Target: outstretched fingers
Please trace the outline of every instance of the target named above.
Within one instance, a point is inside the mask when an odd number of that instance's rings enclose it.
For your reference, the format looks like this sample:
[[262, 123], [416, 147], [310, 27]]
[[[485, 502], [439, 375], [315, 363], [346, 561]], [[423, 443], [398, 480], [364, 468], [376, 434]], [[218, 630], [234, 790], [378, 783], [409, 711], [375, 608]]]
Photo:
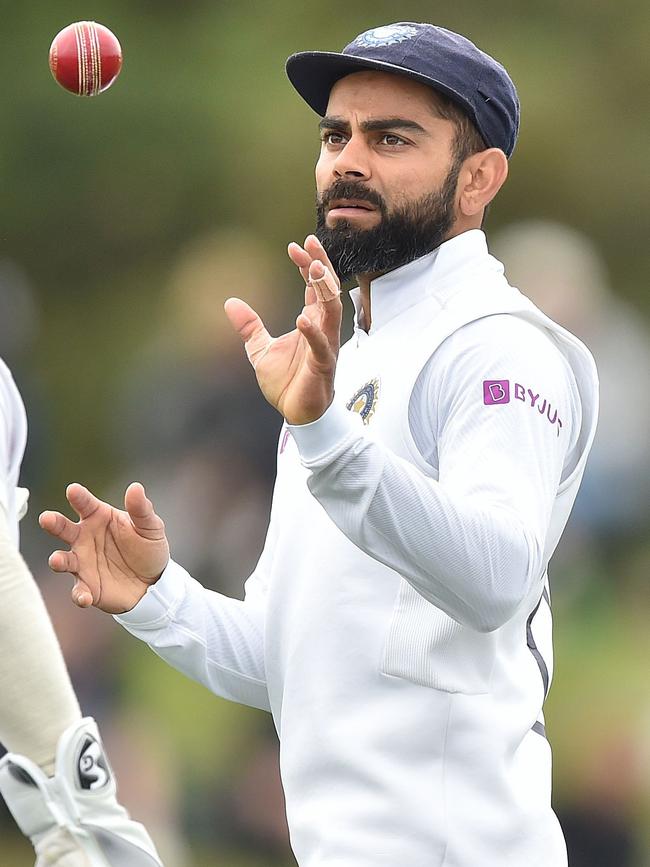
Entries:
[[320, 261], [325, 267], [329, 269], [339, 287], [340, 287], [340, 282], [333, 266], [323, 246], [316, 235], [310, 234], [305, 240], [304, 248], [306, 253], [311, 257], [313, 261]]
[[48, 559], [48, 563], [52, 571], [60, 573], [70, 573], [74, 575], [75, 579], [75, 583], [71, 592], [71, 596], [74, 603], [81, 608], [87, 608], [92, 606], [94, 600], [92, 592], [89, 586], [78, 576], [79, 566], [77, 555], [72, 551], [65, 551], [59, 550], [53, 552]]
[[324, 304], [338, 298], [341, 293], [337, 280], [329, 268], [319, 261], [313, 261], [309, 269], [309, 276], [310, 282], [315, 290], [318, 301]]
[[125, 507], [135, 528], [140, 536], [154, 540], [161, 540], [164, 536], [164, 525], [162, 519], [155, 513], [152, 502], [148, 499], [143, 485], [137, 481], [130, 484], [125, 493]]
[[246, 353], [254, 369], [260, 359], [264, 356], [272, 344], [273, 340], [259, 316], [247, 303], [237, 298], [230, 298], [225, 303], [224, 308], [227, 316], [233, 327], [237, 331], [244, 342]]
[[313, 258], [305, 249], [295, 242], [291, 242], [288, 246], [288, 254], [291, 260], [298, 268], [306, 283], [308, 281], [308, 270]]
[[79, 525], [57, 511], [44, 511], [39, 517], [39, 523], [40, 527], [51, 535], [70, 545], [74, 545], [79, 533]]
[[334, 268], [323, 246], [316, 235], [311, 234], [307, 236], [302, 247], [295, 242], [291, 242], [288, 246], [288, 254], [293, 263], [298, 267], [302, 276], [307, 284], [309, 281], [309, 267], [314, 260], [320, 262], [331, 271], [338, 283], [339, 282]]
[[66, 497], [72, 507], [81, 519], [86, 519], [96, 512], [101, 506], [102, 502], [85, 487], [77, 483], [69, 484], [66, 490]]
[[318, 365], [322, 365], [328, 369], [332, 368], [333, 359], [335, 361], [335, 353], [326, 334], [307, 314], [303, 312], [297, 317], [296, 326], [307, 341], [311, 350], [314, 359]]
[[298, 268], [306, 284], [305, 288], [304, 305], [308, 306], [316, 302], [316, 293], [309, 279], [309, 268], [313, 260], [311, 256], [297, 243], [291, 242], [288, 246], [288, 254], [291, 260]]
[[87, 584], [80, 579], [78, 577], [73, 587], [71, 595], [74, 603], [81, 608], [87, 608], [92, 606], [93, 602], [93, 596], [91, 591]]
[[336, 358], [339, 346], [342, 309], [340, 297], [340, 283], [322, 246], [315, 236], [311, 235], [306, 238], [304, 249], [294, 242], [288, 245], [288, 254], [300, 271], [307, 284], [305, 292], [305, 308], [317, 303], [321, 321], [319, 325], [303, 312], [296, 321], [297, 327], [307, 340], [315, 359], [320, 363], [331, 364], [332, 352]]
[[[58, 573], [69, 573], [74, 575], [76, 580], [72, 592], [72, 599], [75, 604], [82, 608], [90, 607], [93, 603], [93, 595], [87, 584], [78, 577], [80, 566], [76, 551], [55, 550], [48, 559], [48, 564], [51, 570]], [[79, 524], [72, 521], [57, 511], [45, 511], [39, 517], [39, 525], [47, 532], [61, 541], [72, 546], [77, 540], [80, 530]], [[94, 511], [92, 504], [77, 488], [83, 488], [76, 484], [71, 494], [72, 498], [77, 504], [74, 508], [83, 510], [88, 508], [91, 515]], [[90, 494], [85, 489], [81, 491]]]
[[79, 570], [79, 563], [77, 555], [74, 551], [69, 551], [57, 550], [52, 553], [48, 559], [48, 564], [52, 571], [62, 573], [68, 572], [75, 575]]
[[310, 281], [316, 294], [320, 320], [320, 327], [327, 339], [332, 352], [337, 355], [340, 342], [340, 332], [342, 316], [342, 306], [338, 281], [332, 271], [320, 261], [313, 261], [309, 270]]

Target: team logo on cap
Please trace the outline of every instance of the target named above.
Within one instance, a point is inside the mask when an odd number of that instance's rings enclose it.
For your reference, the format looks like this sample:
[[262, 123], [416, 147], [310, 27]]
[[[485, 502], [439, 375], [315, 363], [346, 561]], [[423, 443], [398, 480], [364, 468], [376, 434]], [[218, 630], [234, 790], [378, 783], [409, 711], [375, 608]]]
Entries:
[[368, 424], [374, 412], [379, 394], [379, 379], [375, 378], [360, 388], [346, 404], [348, 410], [359, 413], [364, 423]]
[[360, 35], [355, 39], [353, 45], [361, 47], [375, 47], [400, 43], [412, 38], [417, 35], [418, 31], [416, 27], [409, 25], [388, 25], [372, 29], [365, 32]]

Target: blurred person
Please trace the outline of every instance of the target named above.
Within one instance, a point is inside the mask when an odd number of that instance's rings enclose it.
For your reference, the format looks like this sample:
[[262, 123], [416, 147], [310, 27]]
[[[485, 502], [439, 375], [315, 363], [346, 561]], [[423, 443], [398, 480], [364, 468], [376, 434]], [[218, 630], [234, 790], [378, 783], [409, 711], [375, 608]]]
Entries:
[[[242, 230], [220, 230], [193, 240], [180, 254], [171, 271], [161, 309], [161, 316], [138, 355], [137, 371], [123, 385], [113, 438], [121, 444], [124, 461], [138, 467], [165, 518], [168, 535], [174, 542], [175, 555], [212, 588], [234, 596], [241, 589], [236, 577], [250, 572], [258, 559], [267, 521], [279, 423], [276, 411], [259, 399], [238, 339], [223, 315], [222, 306], [233, 284], [263, 303], [258, 285], [246, 264], [252, 256], [273, 284], [281, 284], [267, 246]], [[189, 496], [202, 505], [190, 514], [185, 505]]]
[[580, 794], [563, 804], [559, 810], [566, 836], [571, 867], [640, 867], [641, 863], [639, 841], [635, 826], [635, 805], [640, 799], [640, 794], [647, 786], [645, 775], [647, 770], [639, 760], [640, 746], [631, 735], [630, 731], [625, 728], [609, 734], [609, 742], [600, 742], [597, 754], [593, 755]]
[[[558, 613], [559, 628], [555, 650], [562, 661], [561, 674], [554, 685], [553, 704], [549, 711], [554, 734], [554, 781], [558, 814], [565, 832], [571, 867], [590, 865], [601, 867], [640, 867], [649, 863], [646, 816], [650, 815], [650, 742], [648, 738], [650, 715], [650, 682], [647, 675], [650, 656], [650, 635], [647, 630], [648, 604], [643, 584], [647, 586], [648, 556], [636, 564], [637, 576], [626, 574], [622, 564], [611, 585], [590, 585], [588, 597]], [[556, 566], [553, 577], [558, 588], [566, 581], [566, 574]]]
[[[505, 68], [462, 36], [428, 24], [400, 23], [366, 31], [338, 53], [306, 52], [291, 56], [286, 69], [296, 89], [321, 116], [322, 146], [316, 169], [318, 234], [288, 249], [306, 283], [305, 305], [293, 331], [273, 339], [254, 310], [238, 298], [227, 301], [226, 314], [242, 338], [264, 397], [283, 414], [271, 517], [264, 549], [241, 602], [206, 590], [171, 559], [164, 526], [140, 482], [127, 487], [123, 511], [110, 506], [76, 483], [65, 492], [80, 521], [52, 511], [41, 514], [41, 526], [70, 547], [50, 555], [51, 569], [74, 574], [73, 601], [107, 611], [170, 663], [223, 697], [271, 711], [281, 742], [281, 767], [292, 846], [300, 865], [423, 865], [565, 867], [564, 837], [551, 807], [551, 758], [542, 709], [552, 676], [551, 616], [547, 569], [575, 499], [595, 430], [598, 402], [596, 369], [586, 347], [505, 282], [502, 265], [489, 255], [482, 227], [486, 209], [505, 181], [518, 130], [519, 104], [515, 88]], [[354, 336], [339, 352], [342, 307], [337, 276], [356, 279]]]
[[242, 833], [249, 840], [256, 842], [260, 851], [267, 854], [274, 853], [278, 857], [286, 852], [289, 844], [284, 806], [284, 800], [280, 779], [276, 771], [278, 763], [277, 739], [269, 737], [258, 742], [257, 748], [250, 756], [234, 789], [231, 805], [233, 818]]
[[[234, 284], [269, 312], [272, 306], [247, 264], [252, 256], [274, 286], [281, 287], [284, 278], [267, 244], [243, 229], [216, 229], [193, 239], [180, 250], [164, 287], [158, 314], [139, 346], [137, 362], [129, 365], [129, 375], [120, 385], [110, 439], [119, 446], [121, 463], [138, 467], [165, 520], [176, 558], [194, 574], [201, 574], [204, 585], [231, 596], [241, 595], [241, 576], [251, 573], [259, 556], [268, 519], [279, 422], [277, 411], [257, 397], [257, 389], [239, 341], [223, 314], [223, 305]], [[164, 676], [152, 677], [147, 660], [129, 665], [125, 676], [140, 683], [139, 695], [133, 690], [132, 704], [141, 700], [148, 713], [166, 718], [166, 731], [173, 736], [177, 770], [174, 777], [186, 822], [185, 831], [198, 851], [208, 845], [215, 853], [227, 846], [258, 850], [266, 839], [265, 812], [284, 817], [277, 754], [268, 756], [262, 731], [266, 731], [266, 718], [183, 691], [180, 698]], [[257, 807], [240, 821], [233, 791], [238, 777], [231, 766], [233, 749], [251, 756], [248, 774], [262, 764], [267, 787], [257, 800], [273, 797], [262, 812]], [[211, 731], [220, 744], [207, 755], [184, 748], [188, 741], [198, 742], [196, 715], [201, 714], [202, 733]], [[140, 813], [157, 840], [162, 856], [175, 864], [149, 811]], [[286, 820], [282, 818], [276, 848], [286, 853]], [[189, 702], [186, 714], [173, 712], [177, 701]], [[109, 487], [108, 500], [119, 484], [116, 479]], [[125, 780], [116, 766], [123, 792]], [[196, 508], [187, 510], [190, 499]]]
[[115, 782], [94, 719], [82, 716], [44, 601], [18, 549], [18, 522], [26, 513], [28, 491], [17, 486], [28, 428], [23, 403], [7, 365], [0, 359], [0, 595], [3, 603], [0, 612], [0, 741], [11, 751], [0, 760], [0, 791], [22, 832], [31, 839], [37, 855], [36, 867], [123, 867], [127, 862], [138, 867], [154, 867], [161, 864], [152, 841], [143, 826], [131, 820], [125, 810], [117, 803]]
[[647, 528], [650, 522], [650, 474], [639, 470], [650, 465], [650, 391], [640, 386], [636, 373], [650, 370], [650, 329], [638, 312], [613, 292], [602, 257], [593, 241], [574, 228], [547, 220], [526, 220], [501, 229], [493, 238], [492, 249], [504, 263], [509, 280], [513, 285], [525, 287], [525, 294], [549, 316], [574, 333], [588, 344], [598, 366], [601, 398], [598, 428], [588, 464], [569, 527], [569, 532], [587, 534], [586, 547], [599, 549], [601, 554], [618, 541], [627, 546], [630, 536]]
[[21, 268], [9, 258], [0, 258], [0, 345], [5, 362], [11, 365], [13, 359], [26, 353], [33, 343], [38, 329], [39, 313], [32, 286]]
[[[635, 721], [646, 709], [648, 698], [646, 665], [636, 663], [648, 657], [635, 636], [632, 646], [626, 647], [626, 634], [640, 635], [636, 614], [643, 612], [644, 563], [634, 564], [644, 546], [650, 521], [650, 475], [641, 469], [650, 464], [650, 396], [634, 374], [650, 369], [650, 335], [645, 319], [614, 291], [603, 258], [595, 243], [576, 228], [549, 220], [531, 219], [509, 225], [495, 233], [491, 248], [504, 263], [510, 283], [525, 288], [526, 295], [546, 313], [587, 342], [599, 369], [601, 408], [593, 447], [555, 570], [555, 600], [576, 605], [574, 618], [585, 617], [582, 591], [592, 607], [600, 589], [607, 607], [607, 626], [586, 621], [591, 639], [583, 639], [580, 658], [564, 665], [565, 692], [570, 691], [569, 710], [559, 701], [555, 705], [562, 724], [570, 716], [573, 730], [559, 747], [560, 764], [556, 766], [556, 783], [560, 797], [558, 811], [565, 832], [571, 867], [634, 867], [641, 863], [636, 817], [639, 803], [648, 803], [648, 772], [641, 759], [641, 740], [634, 731]], [[609, 723], [606, 736], [583, 735], [594, 721], [608, 715], [600, 704], [615, 705], [621, 718]], [[577, 742], [583, 757], [573, 768], [567, 754], [575, 755]], [[616, 635], [617, 611], [630, 607]], [[603, 682], [609, 683], [605, 699], [596, 698]], [[605, 660], [612, 660], [609, 679], [604, 670]], [[580, 625], [568, 621], [574, 632]]]

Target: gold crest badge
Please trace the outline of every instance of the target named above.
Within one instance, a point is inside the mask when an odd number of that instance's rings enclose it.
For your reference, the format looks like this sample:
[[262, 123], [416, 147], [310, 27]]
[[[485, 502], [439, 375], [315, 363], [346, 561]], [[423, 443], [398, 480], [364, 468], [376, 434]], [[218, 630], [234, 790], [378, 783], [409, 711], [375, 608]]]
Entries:
[[348, 410], [359, 413], [364, 423], [368, 424], [375, 411], [376, 406], [380, 390], [380, 382], [378, 378], [374, 378], [369, 382], [362, 386], [351, 398], [346, 405]]

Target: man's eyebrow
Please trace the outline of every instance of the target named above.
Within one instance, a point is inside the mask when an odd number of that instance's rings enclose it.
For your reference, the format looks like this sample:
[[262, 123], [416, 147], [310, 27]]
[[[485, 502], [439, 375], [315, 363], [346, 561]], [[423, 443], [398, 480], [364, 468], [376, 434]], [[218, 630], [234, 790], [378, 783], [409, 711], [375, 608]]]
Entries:
[[419, 124], [412, 120], [398, 117], [390, 117], [364, 121], [359, 125], [363, 131], [373, 131], [391, 129], [398, 129], [415, 131], [426, 134], [426, 130]]
[[[368, 120], [361, 122], [360, 127], [363, 132], [400, 129], [414, 131], [427, 135], [427, 131], [420, 125], [414, 121], [405, 118], [395, 117]], [[327, 129], [332, 129], [347, 132], [350, 130], [350, 123], [341, 117], [327, 116], [320, 121], [319, 126], [320, 130]]]
[[328, 129], [335, 129], [343, 131], [349, 131], [350, 127], [349, 123], [342, 118], [331, 116], [325, 116], [319, 123], [319, 130]]

